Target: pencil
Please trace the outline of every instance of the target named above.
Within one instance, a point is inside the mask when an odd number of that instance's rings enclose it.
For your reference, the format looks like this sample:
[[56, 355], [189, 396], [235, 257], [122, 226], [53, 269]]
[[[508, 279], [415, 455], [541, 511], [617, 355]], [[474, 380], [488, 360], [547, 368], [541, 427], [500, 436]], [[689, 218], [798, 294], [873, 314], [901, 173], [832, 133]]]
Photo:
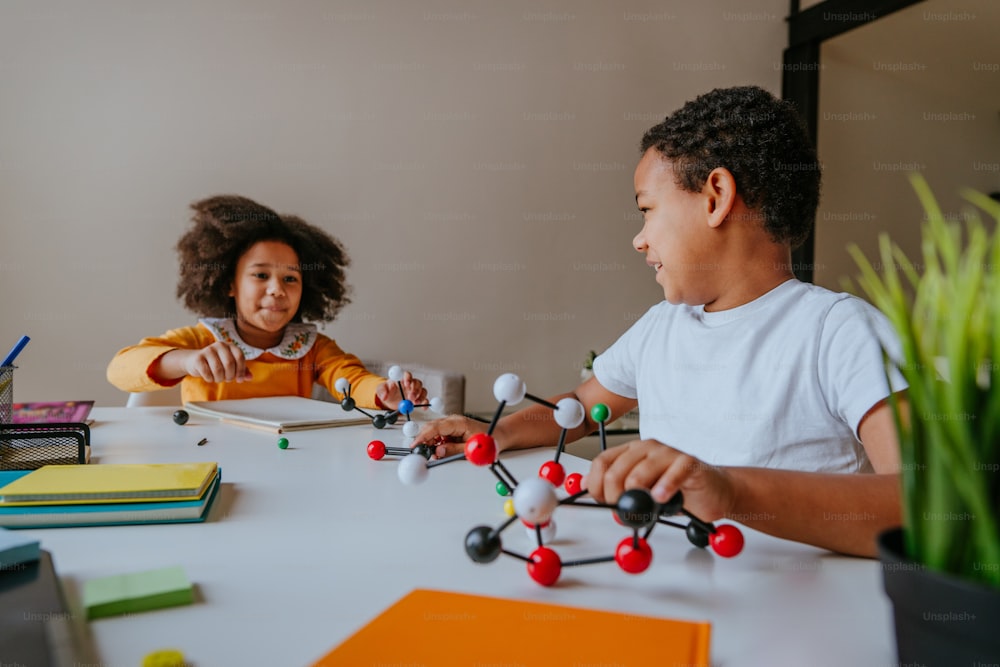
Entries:
[[13, 347], [0, 365], [3, 367], [11, 366], [16, 358], [31, 339], [26, 335], [23, 335]]

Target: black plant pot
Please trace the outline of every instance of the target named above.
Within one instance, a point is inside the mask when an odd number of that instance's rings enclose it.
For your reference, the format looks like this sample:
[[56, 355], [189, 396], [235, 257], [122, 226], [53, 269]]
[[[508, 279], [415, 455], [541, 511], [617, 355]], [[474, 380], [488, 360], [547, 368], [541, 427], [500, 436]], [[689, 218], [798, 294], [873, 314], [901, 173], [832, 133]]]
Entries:
[[897, 528], [882, 533], [878, 540], [879, 557], [882, 563], [884, 587], [894, 609], [896, 641], [899, 664], [931, 667], [982, 666], [996, 664], [1000, 658], [1000, 589], [995, 589], [951, 575], [931, 570], [905, 557], [902, 529]]

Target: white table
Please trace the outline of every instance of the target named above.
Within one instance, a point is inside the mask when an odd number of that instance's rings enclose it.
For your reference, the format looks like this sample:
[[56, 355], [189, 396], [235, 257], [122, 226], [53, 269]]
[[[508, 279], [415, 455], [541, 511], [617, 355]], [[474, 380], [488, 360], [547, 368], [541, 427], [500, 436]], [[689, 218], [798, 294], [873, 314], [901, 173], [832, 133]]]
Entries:
[[[882, 591], [879, 565], [874, 561], [844, 557], [744, 529], [746, 548], [736, 559], [723, 559], [689, 545], [682, 531], [661, 525], [651, 534], [654, 562], [641, 576], [626, 575], [613, 562], [566, 569], [555, 587], [541, 587], [529, 578], [522, 562], [504, 555], [489, 565], [474, 564], [463, 552], [464, 535], [476, 524], [498, 525], [505, 519], [491, 472], [462, 461], [435, 468], [422, 486], [403, 486], [397, 479], [395, 461], [371, 461], [364, 450], [375, 436], [396, 447], [402, 435], [365, 426], [291, 433], [289, 450], [278, 449], [276, 434], [193, 419], [185, 426], [174, 425], [168, 408], [95, 409], [92, 431], [93, 463], [218, 461], [223, 470], [223, 487], [207, 523], [33, 530], [52, 554], [71, 608], [78, 610], [80, 582], [90, 578], [181, 564], [198, 590], [194, 605], [78, 624], [84, 649], [80, 662], [119, 667], [140, 665], [144, 655], [158, 648], [178, 647], [195, 667], [309, 665], [413, 588], [431, 588], [641, 614], [712, 622], [712, 665], [887, 665], [895, 663], [890, 606]], [[602, 511], [560, 508], [554, 516], [559, 530], [556, 548], [564, 560], [609, 555], [627, 532]], [[534, 450], [504, 456], [505, 464], [518, 479], [533, 475], [552, 450]], [[504, 546], [528, 554], [532, 545], [520, 526], [503, 531]], [[468, 664], [497, 662], [503, 652], [486, 646], [482, 656], [469, 656]], [[584, 471], [588, 462], [569, 455], [562, 460], [569, 470]], [[567, 636], [567, 664], [581, 661]]]

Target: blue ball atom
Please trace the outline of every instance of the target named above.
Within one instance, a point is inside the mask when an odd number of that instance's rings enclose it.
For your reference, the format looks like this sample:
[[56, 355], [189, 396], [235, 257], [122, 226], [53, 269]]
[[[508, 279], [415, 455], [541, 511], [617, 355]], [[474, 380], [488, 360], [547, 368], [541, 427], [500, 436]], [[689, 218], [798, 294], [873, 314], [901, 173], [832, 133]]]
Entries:
[[414, 405], [413, 402], [407, 399], [404, 399], [399, 402], [398, 408], [398, 412], [404, 415], [408, 415], [412, 413], [414, 409]]

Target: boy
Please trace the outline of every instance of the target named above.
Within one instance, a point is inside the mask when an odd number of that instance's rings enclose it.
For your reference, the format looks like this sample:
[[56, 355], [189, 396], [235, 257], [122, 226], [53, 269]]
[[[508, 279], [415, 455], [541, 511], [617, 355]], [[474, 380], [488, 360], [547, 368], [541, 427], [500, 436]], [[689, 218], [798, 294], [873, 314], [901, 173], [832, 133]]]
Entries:
[[[796, 111], [758, 87], [714, 90], [690, 102], [646, 133], [634, 179], [637, 204], [645, 219], [632, 244], [644, 256], [666, 296], [594, 362], [594, 376], [570, 393], [588, 407], [604, 402], [616, 416], [640, 405], [640, 439], [608, 450], [596, 458], [583, 484], [597, 500], [614, 502], [625, 488], [646, 487], [661, 504], [681, 489], [687, 509], [709, 521], [728, 518], [770, 534], [850, 554], [875, 556], [875, 535], [900, 523], [898, 451], [881, 346], [895, 351], [894, 335], [883, 315], [862, 300], [794, 280], [790, 250], [805, 238], [818, 201], [821, 168]], [[500, 450], [554, 443], [559, 430], [547, 407], [532, 406], [501, 419], [493, 433]], [[449, 417], [424, 427], [414, 442], [433, 442], [440, 436], [460, 443], [483, 426], [460, 417]], [[567, 436], [570, 441], [596, 429], [589, 419]], [[438, 446], [438, 456], [460, 450], [459, 444]], [[901, 390], [903, 383], [894, 376], [892, 390]]]

